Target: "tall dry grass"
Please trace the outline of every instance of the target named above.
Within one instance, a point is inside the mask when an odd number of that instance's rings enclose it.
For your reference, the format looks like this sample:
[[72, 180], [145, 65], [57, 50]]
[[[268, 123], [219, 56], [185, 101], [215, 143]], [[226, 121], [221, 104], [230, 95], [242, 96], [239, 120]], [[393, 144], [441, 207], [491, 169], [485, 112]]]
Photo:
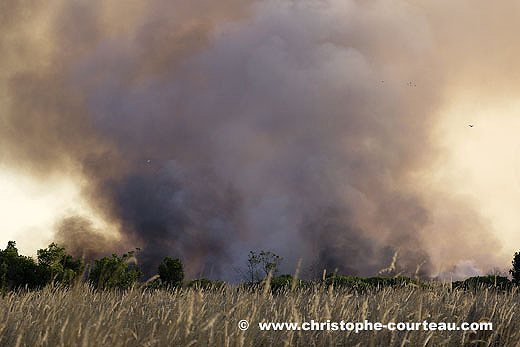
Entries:
[[[238, 290], [232, 287], [203, 291], [194, 289], [171, 292], [134, 289], [125, 292], [109, 291], [96, 291], [85, 284], [66, 290], [49, 287], [40, 291], [11, 293], [0, 299], [0, 346], [284, 346], [486, 346], [514, 346], [520, 344], [520, 319], [517, 311], [520, 295], [516, 292], [501, 292], [482, 290], [478, 292], [451, 290], [445, 286], [430, 288], [409, 287], [396, 289], [386, 288], [358, 294], [339, 289], [319, 288], [298, 289], [273, 295], [270, 291]], [[258, 321], [327, 321], [356, 321], [405, 322], [426, 320], [433, 322], [473, 322], [485, 317], [494, 323], [493, 332], [435, 331], [366, 331], [358, 333], [345, 331], [259, 331]], [[247, 331], [238, 330], [237, 323], [246, 318], [251, 324]]]

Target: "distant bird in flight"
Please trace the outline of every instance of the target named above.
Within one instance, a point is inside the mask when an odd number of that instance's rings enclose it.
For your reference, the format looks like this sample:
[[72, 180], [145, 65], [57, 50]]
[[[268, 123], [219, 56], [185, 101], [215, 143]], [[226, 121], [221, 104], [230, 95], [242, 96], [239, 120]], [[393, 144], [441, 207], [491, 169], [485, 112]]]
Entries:
[[145, 162], [150, 163], [151, 163], [151, 160], [149, 159]]
[[472, 124], [467, 125], [472, 128], [473, 127], [475, 126]]

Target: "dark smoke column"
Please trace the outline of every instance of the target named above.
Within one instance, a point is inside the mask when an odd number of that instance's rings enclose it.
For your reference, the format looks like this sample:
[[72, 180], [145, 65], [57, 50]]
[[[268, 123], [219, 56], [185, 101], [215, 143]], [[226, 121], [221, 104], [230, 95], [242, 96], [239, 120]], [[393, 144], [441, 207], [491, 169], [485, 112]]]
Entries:
[[[37, 172], [47, 174], [67, 165], [78, 168], [87, 184], [83, 196], [109, 221], [119, 225], [122, 239], [114, 243], [91, 231], [90, 223], [75, 215], [59, 224], [57, 239], [78, 252], [102, 243], [99, 254], [142, 247], [141, 263], [151, 275], [164, 255], [180, 256], [187, 265], [188, 276], [211, 274], [228, 279], [236, 277], [230, 270], [243, 264], [249, 250], [268, 249], [284, 256], [286, 271], [291, 273], [301, 257], [305, 268], [368, 275], [388, 266], [396, 250], [400, 250], [396, 272], [414, 273], [420, 263], [425, 275], [431, 270], [426, 242], [432, 221], [431, 194], [416, 178], [435, 161], [439, 153], [430, 134], [442, 98], [443, 78], [436, 56], [433, 27], [417, 8], [404, 4], [366, 6], [355, 1], [267, 1], [252, 2], [196, 0], [189, 3], [152, 1], [122, 9], [118, 2], [70, 4], [52, 3], [51, 48], [31, 46], [29, 37], [21, 37], [32, 56], [50, 59], [48, 64], [28, 64], [16, 71], [14, 59], [6, 66], [17, 73], [9, 74], [9, 132], [4, 142], [18, 144], [10, 147], [22, 163], [32, 162]], [[12, 5], [11, 16], [22, 20], [27, 13], [43, 16], [46, 12], [36, 6], [30, 10]], [[14, 23], [1, 29], [19, 32]], [[20, 134], [26, 134], [27, 142], [19, 144]]]

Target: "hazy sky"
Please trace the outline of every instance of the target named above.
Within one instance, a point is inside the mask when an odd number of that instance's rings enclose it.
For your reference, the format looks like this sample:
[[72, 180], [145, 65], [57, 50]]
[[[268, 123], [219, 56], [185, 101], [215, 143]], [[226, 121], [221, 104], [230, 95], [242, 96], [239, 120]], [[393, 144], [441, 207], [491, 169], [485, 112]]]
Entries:
[[516, 43], [520, 25], [520, 5], [515, 1], [356, 1], [352, 0], [178, 1], [54, 1], [24, 3], [6, 0], [0, 16], [0, 246], [13, 238], [27, 254], [55, 239], [76, 250], [97, 243], [102, 252], [119, 251], [138, 245], [146, 250], [143, 257], [152, 264], [165, 255], [178, 255], [192, 263], [191, 274], [215, 268], [215, 273], [243, 262], [249, 249], [272, 249], [285, 257], [288, 271], [302, 257], [310, 271], [325, 267], [360, 274], [372, 273], [389, 261], [395, 250], [399, 248], [401, 270], [410, 272], [423, 262], [428, 275], [449, 270], [458, 264], [473, 264], [478, 268], [508, 267], [514, 251], [520, 250], [520, 99], [520, 49]]

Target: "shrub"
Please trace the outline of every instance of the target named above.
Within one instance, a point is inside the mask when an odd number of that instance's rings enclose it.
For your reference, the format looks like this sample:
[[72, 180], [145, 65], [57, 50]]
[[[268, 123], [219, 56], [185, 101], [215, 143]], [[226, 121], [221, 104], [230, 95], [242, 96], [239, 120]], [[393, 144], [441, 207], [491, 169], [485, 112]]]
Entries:
[[[290, 274], [286, 274], [273, 278], [271, 281], [271, 291], [276, 292], [284, 290], [288, 290], [292, 289], [294, 279]], [[311, 281], [307, 281], [296, 279], [295, 289], [299, 289], [312, 287], [315, 284]]]
[[188, 282], [187, 287], [190, 288], [205, 289], [203, 290], [213, 289], [217, 289], [221, 288], [225, 286], [225, 282], [218, 280], [213, 280], [213, 281], [206, 278], [199, 278]]
[[479, 276], [471, 277], [463, 281], [454, 281], [452, 284], [453, 288], [469, 289], [474, 290], [485, 288], [492, 288], [505, 290], [512, 288], [512, 283], [507, 277], [491, 275], [486, 276]]
[[324, 282], [326, 286], [332, 285], [357, 290], [366, 290], [371, 288], [396, 287], [401, 287], [410, 284], [424, 286], [424, 284], [417, 281], [408, 277], [372, 277], [364, 278], [356, 276], [347, 276], [331, 275], [326, 278]]
[[[270, 288], [273, 293], [275, 293], [291, 289], [293, 284], [293, 278], [290, 274], [285, 274], [272, 278], [270, 281]], [[252, 282], [250, 281], [241, 283], [238, 287], [238, 289], [248, 290], [250, 291], [261, 290], [263, 291], [265, 287], [265, 278], [264, 280]], [[298, 279], [297, 278], [295, 286], [296, 289], [308, 288], [312, 287], [315, 283], [311, 281], [306, 281]]]
[[272, 279], [271, 282], [271, 289], [274, 291], [278, 291], [286, 289], [290, 289], [292, 286], [293, 281], [293, 277], [288, 274], [284, 274], [286, 275], [281, 275]]
[[144, 288], [150, 290], [159, 290], [163, 288], [163, 284], [158, 275], [156, 275], [149, 280], [144, 283]]
[[158, 268], [158, 273], [161, 280], [164, 285], [172, 287], [181, 287], [184, 277], [183, 264], [179, 259], [174, 259], [169, 257], [165, 257], [161, 263]]
[[131, 287], [143, 274], [140, 269], [134, 256], [134, 250], [125, 254], [120, 257], [116, 254], [114, 254], [110, 257], [105, 257], [96, 261], [88, 276], [89, 281], [98, 289], [105, 289], [112, 288], [127, 289]]

